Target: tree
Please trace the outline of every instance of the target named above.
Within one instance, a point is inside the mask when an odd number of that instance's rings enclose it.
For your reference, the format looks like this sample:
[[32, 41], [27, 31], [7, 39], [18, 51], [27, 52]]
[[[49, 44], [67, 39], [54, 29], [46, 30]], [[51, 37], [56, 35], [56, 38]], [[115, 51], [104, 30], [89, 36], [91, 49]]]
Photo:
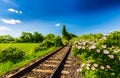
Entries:
[[42, 42], [43, 41], [43, 37], [42, 34], [38, 33], [39, 32], [34, 32], [33, 36], [33, 40], [35, 43]]
[[4, 40], [3, 36], [0, 36], [0, 44], [3, 40], [4, 42]]
[[62, 27], [62, 38], [66, 40], [70, 40], [74, 37], [78, 37], [76, 35], [71, 33], [67, 32], [65, 25]]
[[9, 43], [10, 41], [14, 41], [14, 38], [12, 36], [8, 35], [2, 35], [4, 36], [0, 36], [0, 44], [1, 42], [5, 43]]
[[44, 38], [45, 39], [53, 41], [53, 40], [55, 36], [54, 34], [50, 33], [51, 34], [47, 34]]
[[3, 38], [8, 41], [13, 41], [14, 39], [12, 36], [8, 35], [4, 35]]
[[62, 38], [68, 40], [68, 31], [67, 33], [65, 25], [63, 25], [62, 30]]
[[75, 37], [77, 37], [75, 34], [71, 33], [69, 33], [69, 40]]
[[22, 36], [21, 34], [20, 39], [22, 42], [33, 42], [33, 37], [31, 33], [29, 32], [22, 32]]

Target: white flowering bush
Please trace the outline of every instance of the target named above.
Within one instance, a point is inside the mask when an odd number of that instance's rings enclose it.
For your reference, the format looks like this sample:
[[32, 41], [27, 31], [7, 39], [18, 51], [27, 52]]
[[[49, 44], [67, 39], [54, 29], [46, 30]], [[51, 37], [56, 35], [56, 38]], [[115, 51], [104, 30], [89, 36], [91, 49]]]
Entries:
[[110, 47], [109, 44], [105, 44], [106, 40], [107, 42], [107, 37], [103, 37], [97, 41], [92, 40], [94, 41], [85, 40], [75, 41], [73, 47], [73, 52], [74, 56], [78, 56], [76, 57], [80, 58], [80, 68], [76, 71], [80, 72], [80, 75], [84, 78], [120, 78], [120, 49], [117, 45], [116, 47], [117, 44], [113, 45], [110, 44]]

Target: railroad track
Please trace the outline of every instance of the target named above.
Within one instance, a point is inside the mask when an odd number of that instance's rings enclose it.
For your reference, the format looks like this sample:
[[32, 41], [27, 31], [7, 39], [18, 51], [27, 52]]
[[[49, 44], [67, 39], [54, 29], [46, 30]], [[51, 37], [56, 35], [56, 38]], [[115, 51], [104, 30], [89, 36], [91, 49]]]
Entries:
[[20, 70], [16, 72], [11, 74], [7, 75], [7, 78], [70, 78], [69, 76], [70, 72], [71, 60], [71, 56], [69, 55], [71, 48], [71, 46], [70, 45], [66, 45], [66, 46], [60, 48], [49, 54], [42, 58], [37, 60], [33, 63], [29, 64], [29, 66], [21, 68], [22, 69], [18, 69]]

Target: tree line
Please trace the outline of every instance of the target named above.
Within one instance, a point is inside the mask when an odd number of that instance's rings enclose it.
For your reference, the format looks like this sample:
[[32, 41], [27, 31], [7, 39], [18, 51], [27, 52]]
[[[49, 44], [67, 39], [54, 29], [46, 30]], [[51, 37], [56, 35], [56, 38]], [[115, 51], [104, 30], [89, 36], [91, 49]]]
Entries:
[[17, 38], [15, 38], [9, 35], [4, 35], [0, 36], [0, 43], [7, 43], [11, 42], [16, 43], [28, 42], [32, 42], [36, 43], [41, 42], [44, 40], [44, 37], [41, 33], [35, 32], [33, 34], [29, 32], [22, 32], [21, 36]]
[[[22, 32], [21, 36], [17, 38], [12, 37], [11, 35], [4, 35], [0, 36], [0, 43], [10, 43], [8, 42], [15, 43], [24, 43], [28, 42], [33, 43], [37, 43], [42, 42], [42, 41], [47, 39], [50, 40], [56, 37], [57, 39], [57, 37], [61, 38], [60, 36], [56, 35], [51, 33], [44, 36], [40, 33], [38, 32], [31, 33], [29, 32]], [[62, 28], [62, 40], [63, 39], [67, 41], [73, 38], [74, 37], [75, 37], [77, 36], [71, 33], [67, 32], [65, 24]]]

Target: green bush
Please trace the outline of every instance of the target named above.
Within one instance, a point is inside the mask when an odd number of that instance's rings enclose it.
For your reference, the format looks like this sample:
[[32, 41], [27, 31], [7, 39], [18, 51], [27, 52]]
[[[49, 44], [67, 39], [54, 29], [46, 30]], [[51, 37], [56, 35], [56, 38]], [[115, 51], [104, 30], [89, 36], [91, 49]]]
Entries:
[[47, 49], [47, 47], [42, 46], [44, 47], [42, 47], [38, 45], [38, 47], [37, 45], [34, 49], [34, 52], [36, 52]]
[[61, 36], [56, 36], [54, 39], [54, 46], [58, 47], [63, 45], [62, 41], [60, 37]]
[[93, 40], [85, 38], [84, 40], [84, 38], [79, 40], [80, 39], [76, 39], [76, 40], [73, 45], [73, 50], [72, 48], [74, 56], [78, 57], [80, 60], [80, 68], [76, 71], [80, 72], [80, 76], [82, 76], [84, 78], [119, 78], [120, 76], [120, 50], [119, 45], [120, 47], [120, 40], [119, 42], [120, 36], [120, 32], [118, 31], [114, 31], [116, 32], [113, 32], [109, 34], [104, 36], [98, 40], [95, 39]]
[[54, 46], [54, 42], [49, 40], [45, 40], [38, 46], [43, 47], [43, 46], [47, 48]]
[[54, 45], [53, 41], [48, 40], [44, 40], [44, 41], [34, 48], [34, 52], [38, 52], [39, 51], [44, 50], [53, 46], [54, 46]]
[[114, 46], [120, 46], [120, 32], [119, 31], [115, 31], [113, 32], [112, 32], [106, 36], [106, 39], [104, 43], [108, 45], [109, 47]]
[[11, 41], [5, 40], [0, 43], [9, 43]]
[[24, 52], [20, 49], [14, 47], [10, 47], [8, 48], [7, 48], [3, 50], [1, 50], [0, 55], [0, 61], [7, 61], [16, 62], [22, 60], [22, 59], [25, 55], [25, 52]]

